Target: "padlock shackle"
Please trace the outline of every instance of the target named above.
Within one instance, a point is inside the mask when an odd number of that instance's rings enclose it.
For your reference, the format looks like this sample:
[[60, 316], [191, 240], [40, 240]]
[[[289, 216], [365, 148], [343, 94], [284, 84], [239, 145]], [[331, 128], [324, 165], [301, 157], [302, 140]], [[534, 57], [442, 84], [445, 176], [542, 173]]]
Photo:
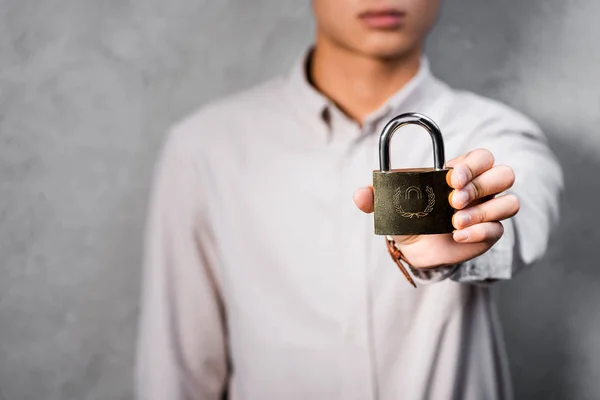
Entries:
[[421, 126], [427, 130], [431, 137], [433, 145], [434, 166], [435, 170], [443, 170], [445, 163], [445, 156], [443, 139], [441, 131], [437, 124], [427, 116], [417, 113], [406, 113], [397, 116], [390, 120], [383, 129], [380, 136], [379, 145], [380, 171], [387, 172], [391, 171], [390, 152], [390, 145], [392, 137], [397, 130], [403, 126], [412, 124]]

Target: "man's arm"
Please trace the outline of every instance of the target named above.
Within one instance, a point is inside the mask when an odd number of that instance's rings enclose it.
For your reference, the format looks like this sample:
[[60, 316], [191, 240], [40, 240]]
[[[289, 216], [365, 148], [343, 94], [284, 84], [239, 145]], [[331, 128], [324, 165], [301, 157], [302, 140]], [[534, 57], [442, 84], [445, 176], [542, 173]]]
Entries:
[[[559, 199], [563, 184], [562, 171], [548, 147], [544, 136], [536, 126], [517, 114], [506, 113], [478, 127], [477, 134], [473, 136], [469, 148], [479, 148], [447, 163], [454, 168], [448, 175], [448, 182], [454, 189], [450, 198], [452, 206], [457, 209], [453, 221], [456, 231], [451, 235], [399, 236], [394, 239], [409, 265], [414, 277], [423, 283], [436, 281], [450, 277], [461, 282], [485, 282], [512, 277], [520, 266], [530, 264], [540, 258], [545, 252], [550, 232], [558, 219]], [[373, 212], [373, 187], [369, 186], [356, 191], [354, 199], [359, 209], [368, 213]]]
[[227, 374], [227, 358], [225, 341], [224, 318], [215, 271], [218, 262], [209, 229], [203, 218], [204, 202], [202, 196], [201, 182], [198, 166], [192, 156], [190, 148], [181, 142], [182, 137], [177, 132], [168, 137], [157, 166], [150, 202], [146, 231], [143, 279], [136, 366], [136, 399], [144, 400], [220, 399], [226, 382]]
[[558, 224], [560, 199], [564, 184], [562, 170], [554, 155], [549, 148], [546, 139], [537, 126], [525, 123], [522, 129], [509, 129], [492, 125], [473, 140], [473, 146], [486, 148], [493, 154], [497, 165], [509, 165], [515, 173], [515, 183], [506, 193], [515, 195], [519, 199], [520, 210], [514, 217], [503, 221], [504, 231], [502, 238], [487, 252], [478, 257], [467, 261], [457, 269], [451, 279], [461, 282], [485, 282], [510, 278], [542, 257], [546, 251], [550, 234]]

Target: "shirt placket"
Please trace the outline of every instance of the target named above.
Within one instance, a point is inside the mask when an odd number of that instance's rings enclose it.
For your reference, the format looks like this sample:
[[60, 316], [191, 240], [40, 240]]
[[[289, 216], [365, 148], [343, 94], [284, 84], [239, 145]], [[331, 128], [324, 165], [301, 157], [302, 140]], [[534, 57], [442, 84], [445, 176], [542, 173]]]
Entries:
[[362, 234], [368, 221], [353, 204], [352, 195], [357, 186], [357, 174], [365, 173], [364, 151], [361, 147], [363, 131], [360, 126], [339, 113], [333, 113], [331, 120], [331, 131], [330, 146], [337, 159], [337, 167], [338, 187], [336, 203], [340, 205], [337, 218], [339, 229], [337, 234], [339, 260], [346, 275], [342, 278], [346, 285], [344, 305], [342, 314], [343, 350], [340, 362], [342, 385], [341, 399], [375, 399], [373, 380], [373, 365], [370, 336], [368, 283], [366, 256], [366, 241]]

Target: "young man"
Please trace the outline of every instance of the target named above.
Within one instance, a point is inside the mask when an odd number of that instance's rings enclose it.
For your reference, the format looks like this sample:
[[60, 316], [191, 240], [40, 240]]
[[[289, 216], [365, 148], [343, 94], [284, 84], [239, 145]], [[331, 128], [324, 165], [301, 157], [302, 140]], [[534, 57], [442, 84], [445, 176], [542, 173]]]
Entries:
[[[508, 279], [543, 255], [551, 228], [557, 220], [562, 174], [538, 127], [523, 116], [499, 103], [452, 89], [431, 75], [422, 44], [437, 15], [439, 0], [374, 1], [348, 0], [313, 0], [317, 28], [316, 43], [288, 75], [209, 105], [175, 126], [168, 136], [157, 171], [149, 218], [138, 359], [138, 398], [148, 400], [219, 399], [226, 391], [230, 399], [506, 399], [512, 396], [501, 336], [487, 286], [490, 282]], [[378, 139], [383, 126], [396, 115], [414, 111], [430, 116], [441, 128], [454, 171], [447, 178], [454, 190], [450, 200], [456, 209], [454, 234], [393, 238], [419, 288], [411, 288], [389, 256], [383, 237], [373, 234], [371, 172], [378, 167]], [[419, 128], [405, 127], [394, 136], [391, 159], [395, 168], [431, 166], [432, 156], [430, 136]]]

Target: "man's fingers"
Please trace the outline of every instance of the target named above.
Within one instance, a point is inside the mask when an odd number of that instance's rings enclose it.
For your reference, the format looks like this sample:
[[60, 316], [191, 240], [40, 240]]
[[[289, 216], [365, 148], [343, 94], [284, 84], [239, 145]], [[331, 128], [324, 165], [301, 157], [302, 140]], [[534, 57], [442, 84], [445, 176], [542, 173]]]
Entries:
[[448, 184], [455, 189], [462, 189], [471, 181], [480, 175], [493, 167], [495, 160], [492, 154], [489, 150], [479, 149], [471, 152], [448, 163], [447, 166], [451, 166], [454, 168], [448, 173], [447, 178]]
[[464, 160], [469, 153], [462, 155], [453, 159], [447, 161], [446, 163], [446, 167], [453, 167]]
[[483, 173], [471, 181], [460, 190], [455, 190], [451, 193], [450, 198], [451, 205], [457, 209], [462, 209], [466, 207], [474, 201], [480, 199], [498, 194], [507, 190], [513, 185], [515, 178], [513, 170], [509, 166], [499, 165]]
[[500, 221], [516, 215], [520, 208], [519, 199], [514, 195], [510, 194], [495, 198], [475, 206], [469, 207], [463, 210], [456, 212], [453, 218], [453, 224], [456, 229], [464, 229], [471, 226], [487, 222], [491, 222]]
[[492, 244], [500, 239], [504, 232], [503, 225], [499, 222], [486, 222], [469, 227], [464, 229], [458, 230], [453, 233], [453, 237], [456, 242], [463, 243], [475, 243], [484, 242]]
[[354, 194], [353, 199], [358, 208], [362, 211], [366, 213], [372, 213], [374, 210], [374, 192], [372, 186], [368, 186], [361, 188], [357, 189]]

